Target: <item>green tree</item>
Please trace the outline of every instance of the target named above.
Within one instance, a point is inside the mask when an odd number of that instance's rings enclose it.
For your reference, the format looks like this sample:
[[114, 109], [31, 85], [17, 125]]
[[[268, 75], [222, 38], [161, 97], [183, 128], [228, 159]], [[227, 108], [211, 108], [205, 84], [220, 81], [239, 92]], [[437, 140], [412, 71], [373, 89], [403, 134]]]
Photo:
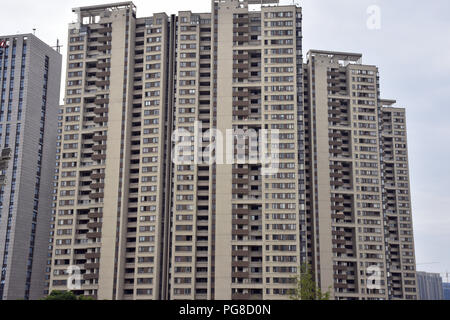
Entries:
[[331, 295], [330, 291], [323, 293], [320, 287], [316, 285], [314, 279], [314, 275], [311, 268], [309, 264], [302, 264], [300, 270], [300, 274], [294, 278], [295, 288], [291, 292], [291, 300], [330, 300]]
[[61, 301], [66, 300], [95, 300], [91, 297], [87, 297], [82, 295], [80, 296], [76, 296], [73, 292], [69, 291], [52, 291], [49, 296], [46, 297], [41, 300], [45, 300]]

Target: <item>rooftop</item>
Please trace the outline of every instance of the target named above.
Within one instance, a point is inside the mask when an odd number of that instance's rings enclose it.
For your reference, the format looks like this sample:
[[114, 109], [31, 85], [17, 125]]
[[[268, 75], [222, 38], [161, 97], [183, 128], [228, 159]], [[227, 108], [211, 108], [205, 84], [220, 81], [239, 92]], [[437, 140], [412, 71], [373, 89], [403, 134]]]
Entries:
[[102, 11], [106, 9], [118, 9], [122, 8], [131, 7], [136, 8], [136, 7], [132, 1], [127, 1], [125, 2], [121, 2], [99, 5], [88, 6], [75, 8], [72, 9], [73, 12], [94, 11]]
[[362, 55], [361, 53], [357, 53], [341, 52], [335, 51], [315, 50], [313, 49], [308, 52], [308, 57], [310, 56], [321, 55], [325, 55], [331, 58], [334, 58], [340, 60], [350, 61], [357, 62], [361, 60], [362, 59]]

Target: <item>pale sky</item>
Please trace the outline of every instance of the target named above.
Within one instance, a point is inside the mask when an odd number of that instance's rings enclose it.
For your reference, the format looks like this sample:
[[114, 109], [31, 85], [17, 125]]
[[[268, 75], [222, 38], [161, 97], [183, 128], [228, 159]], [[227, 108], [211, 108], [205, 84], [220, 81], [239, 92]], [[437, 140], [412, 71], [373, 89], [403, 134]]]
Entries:
[[[382, 98], [396, 99], [399, 107], [407, 108], [410, 164], [414, 221], [418, 270], [443, 273], [450, 272], [450, 225], [450, 166], [446, 165], [450, 155], [450, 20], [448, 16], [450, 9], [450, 0], [411, 1], [405, 0], [295, 0], [303, 7], [304, 17], [304, 55], [310, 49], [320, 49], [363, 53], [363, 63], [377, 65], [380, 69]], [[81, 0], [20, 0], [10, 1], [2, 0], [2, 13], [0, 21], [0, 35], [20, 33], [32, 33], [33, 28], [37, 28], [36, 35], [52, 46], [58, 37], [64, 46], [62, 52], [66, 57], [67, 25], [75, 19], [70, 9], [75, 7], [107, 3], [115, 1]], [[187, 1], [183, 0], [135, 0], [138, 17], [149, 16], [157, 12], [175, 13], [179, 11], [210, 12], [210, 0]], [[367, 22], [369, 15], [366, 9], [375, 4], [381, 9], [381, 29], [368, 29]], [[292, 4], [293, 0], [280, 0], [284, 4]]]

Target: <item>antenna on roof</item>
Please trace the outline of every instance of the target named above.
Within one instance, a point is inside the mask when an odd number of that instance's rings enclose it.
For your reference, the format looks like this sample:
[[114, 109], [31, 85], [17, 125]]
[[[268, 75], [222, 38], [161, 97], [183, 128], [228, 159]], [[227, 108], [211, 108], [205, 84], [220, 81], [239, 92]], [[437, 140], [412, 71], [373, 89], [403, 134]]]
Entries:
[[56, 48], [56, 50], [59, 54], [61, 50], [60, 49], [64, 46], [60, 45], [59, 39], [57, 39], [57, 41], [56, 46], [55, 46], [51, 48]]
[[37, 34], [36, 33], [36, 30], [38, 29], [34, 28], [32, 29], [33, 31], [33, 35]]

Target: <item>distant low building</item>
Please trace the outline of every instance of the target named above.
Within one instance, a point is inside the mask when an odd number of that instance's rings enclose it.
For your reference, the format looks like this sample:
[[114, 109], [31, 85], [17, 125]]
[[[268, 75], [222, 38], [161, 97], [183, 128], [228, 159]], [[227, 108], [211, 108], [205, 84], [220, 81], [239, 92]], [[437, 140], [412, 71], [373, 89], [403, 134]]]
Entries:
[[442, 284], [443, 288], [443, 295], [444, 300], [450, 300], [450, 283], [444, 283]]
[[417, 278], [419, 293], [419, 300], [444, 300], [443, 282], [441, 276], [437, 273], [417, 272]]

